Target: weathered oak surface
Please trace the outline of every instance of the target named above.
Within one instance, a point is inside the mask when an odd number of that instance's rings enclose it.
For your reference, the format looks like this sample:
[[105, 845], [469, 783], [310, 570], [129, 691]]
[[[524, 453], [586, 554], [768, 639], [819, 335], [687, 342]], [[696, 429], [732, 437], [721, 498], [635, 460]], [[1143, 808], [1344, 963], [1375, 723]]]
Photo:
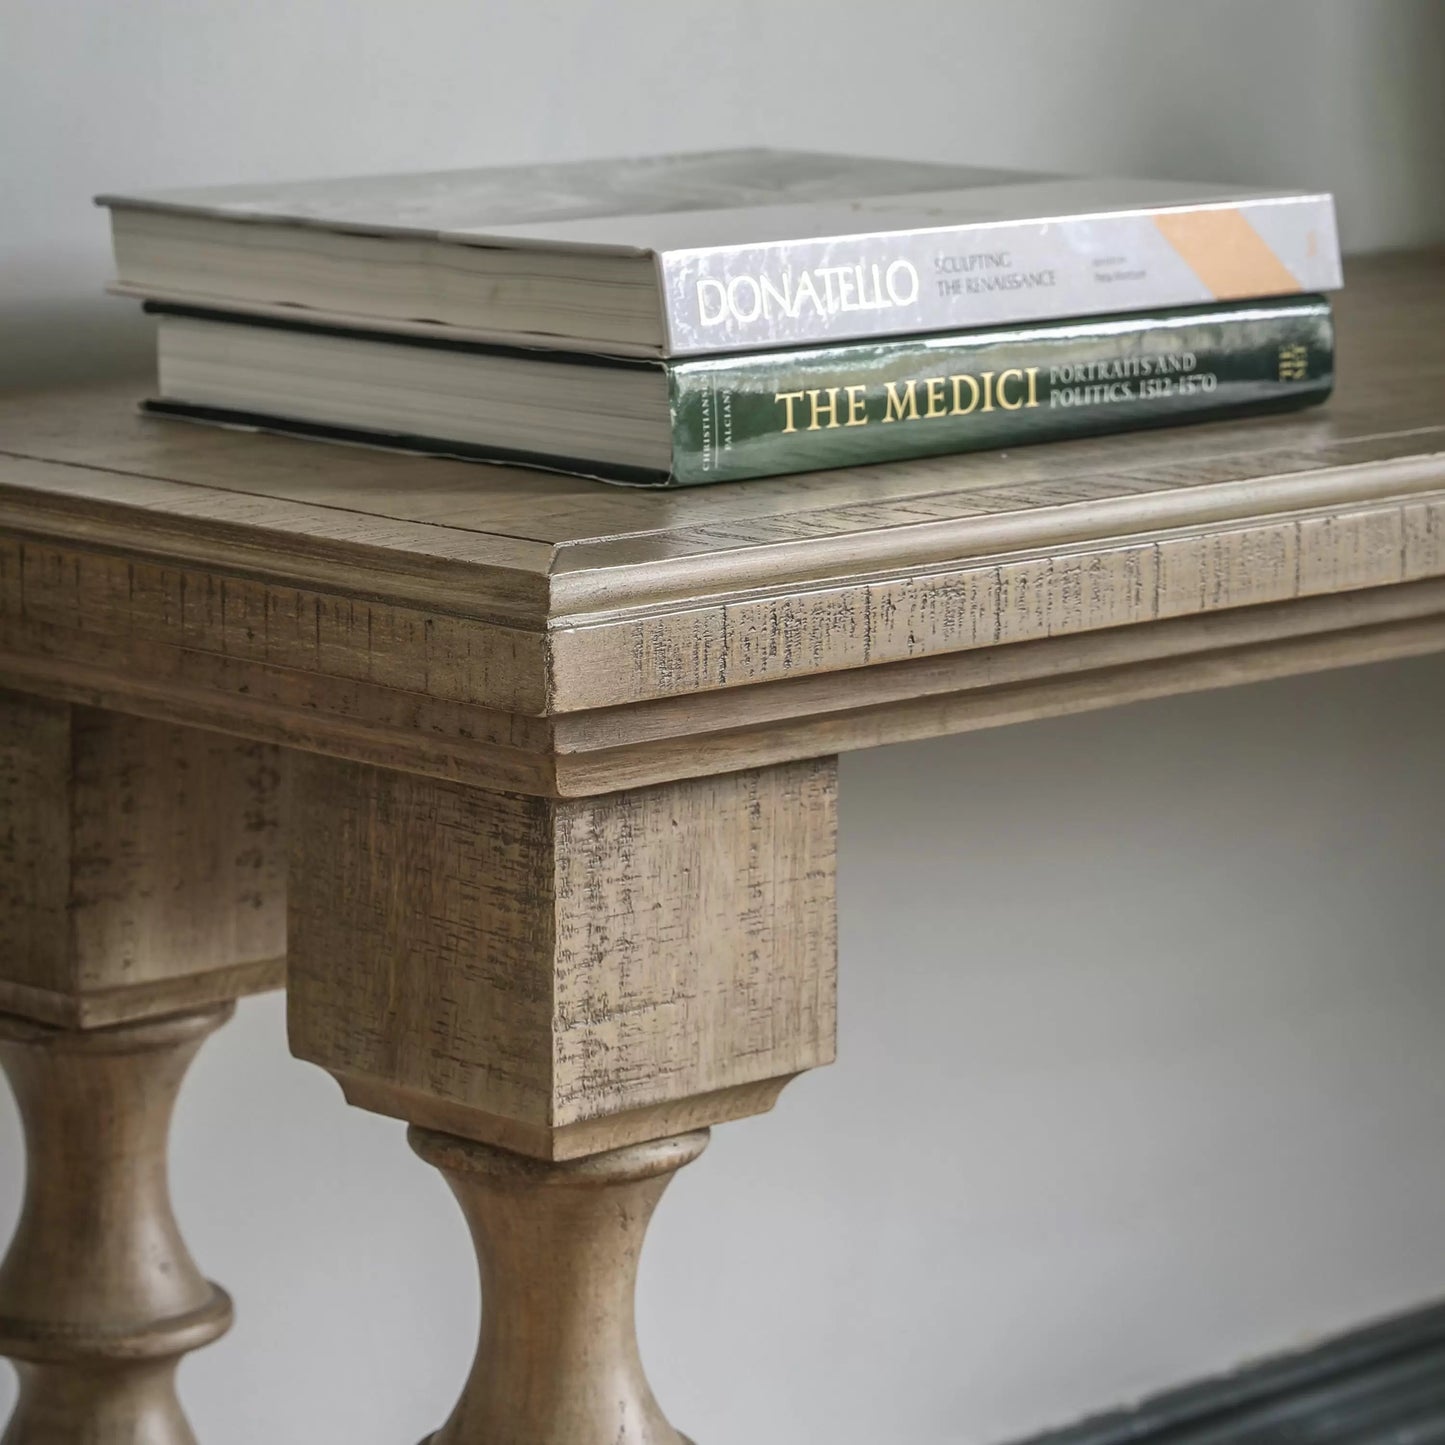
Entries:
[[1340, 300], [1340, 391], [1322, 411], [662, 494], [513, 470], [234, 433], [137, 416], [145, 383], [14, 397], [0, 405], [0, 683], [508, 791], [572, 797], [1167, 692], [1445, 646], [1445, 255], [1414, 253], [1352, 262]]
[[0, 1011], [59, 1026], [87, 1028], [193, 1008], [276, 987], [285, 977], [285, 770], [274, 746], [19, 694], [0, 692], [0, 986]]
[[674, 1173], [700, 1155], [709, 1137], [703, 1130], [558, 1164], [533, 1160], [473, 1142], [414, 1128], [408, 1133], [415, 1152], [443, 1172], [466, 1216], [479, 1257], [484, 1308], [477, 1353], [467, 1384], [447, 1423], [425, 1445], [489, 1445], [515, 1441], [546, 1445], [689, 1445], [663, 1415], [646, 1379], [635, 1334], [634, 1295], [638, 1263], [649, 1218]]
[[0, 691], [0, 1065], [10, 1080], [26, 1133], [26, 1201], [0, 1271], [0, 1353], [14, 1359], [22, 1387], [3, 1445], [195, 1445], [173, 1387], [178, 1360], [223, 1333], [232, 1317], [229, 1297], [200, 1274], [182, 1242], [169, 1202], [166, 1149], [171, 1112], [187, 1066], [206, 1036], [228, 1017], [238, 996], [279, 986], [284, 979], [285, 913], [284, 819], [287, 772], [274, 745], [40, 697]]
[[22, 1213], [0, 1271], [0, 1353], [13, 1359], [20, 1379], [19, 1399], [3, 1439], [7, 1445], [196, 1445], [175, 1393], [175, 1370], [183, 1354], [216, 1340], [232, 1322], [231, 1298], [201, 1275], [182, 1239], [170, 1206], [166, 1146], [172, 1110], [185, 1070], [205, 1037], [231, 1014], [228, 1003], [209, 1009], [112, 1027], [83, 1030], [49, 1029], [0, 1014], [0, 1061], [16, 1096], [27, 1139], [26, 1190]]
[[[1340, 395], [1323, 411], [667, 494], [143, 419], [134, 410], [146, 381], [0, 400], [0, 689], [0, 923], [16, 946], [0, 965], [0, 1009], [68, 1027], [4, 1020], [4, 1050], [32, 1134], [33, 1200], [0, 1279], [0, 1343], [28, 1373], [15, 1439], [92, 1441], [147, 1426], [158, 1440], [189, 1440], [169, 1383], [176, 1357], [224, 1328], [225, 1304], [184, 1256], [163, 1196], [164, 1117], [193, 1040], [221, 1016], [200, 1006], [278, 981], [284, 885], [292, 1049], [333, 1073], [353, 1103], [411, 1120], [416, 1149], [448, 1177], [473, 1227], [489, 1296], [475, 1371], [438, 1442], [678, 1445], [644, 1382], [633, 1333], [630, 1290], [647, 1217], [669, 1173], [697, 1154], [703, 1127], [767, 1109], [788, 1078], [833, 1057], [836, 752], [1052, 713], [1445, 647], [1445, 254], [1381, 257], [1351, 265], [1340, 309]], [[114, 1219], [86, 1213], [99, 1187], [123, 1204]], [[291, 780], [289, 865], [275, 848]], [[72, 1272], [58, 1294], [43, 1278], [51, 1261]]]
[[353, 1104], [546, 1158], [572, 1158], [765, 1110], [790, 1078], [834, 1057], [836, 1018], [835, 846], [836, 778], [833, 760], [807, 761], [572, 801], [507, 795], [332, 760], [297, 759], [288, 1006], [292, 1052], [330, 1070]]

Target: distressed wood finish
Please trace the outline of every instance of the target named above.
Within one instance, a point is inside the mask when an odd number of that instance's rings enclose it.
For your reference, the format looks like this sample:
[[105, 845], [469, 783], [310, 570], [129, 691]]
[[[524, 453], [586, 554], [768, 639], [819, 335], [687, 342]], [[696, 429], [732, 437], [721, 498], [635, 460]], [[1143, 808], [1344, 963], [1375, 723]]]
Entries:
[[646, 1223], [671, 1173], [702, 1150], [705, 1127], [768, 1109], [789, 1079], [835, 1055], [835, 762], [810, 760], [580, 799], [516, 796], [327, 758], [296, 759], [288, 1008], [292, 1051], [332, 1072], [352, 1103], [411, 1121], [414, 1148], [447, 1177], [470, 1223], [481, 1263], [484, 1312], [476, 1363], [460, 1401], [434, 1445], [684, 1445], [653, 1400], [640, 1365], [631, 1309], [635, 1271]]
[[0, 697], [0, 1054], [23, 1120], [28, 1158], [24, 1209], [0, 1273], [0, 1351], [16, 1361], [22, 1390], [3, 1445], [194, 1445], [173, 1388], [179, 1357], [223, 1334], [231, 1319], [230, 1299], [201, 1276], [181, 1240], [169, 1201], [165, 1152], [171, 1111], [186, 1068], [205, 1037], [228, 1017], [237, 997], [283, 982], [285, 769], [275, 746], [40, 698], [4, 692]]
[[0, 932], [7, 941], [0, 958], [0, 1010], [61, 1027], [94, 1027], [200, 1006], [281, 985], [284, 973], [284, 768], [276, 747], [12, 693], [0, 693]]
[[[0, 970], [3, 1005], [73, 1027], [198, 1004], [260, 983], [277, 930], [279, 870], [237, 852], [236, 808], [284, 744], [297, 777], [288, 907], [292, 1048], [333, 1073], [352, 1102], [411, 1121], [416, 1149], [449, 1178], [474, 1232], [488, 1295], [475, 1372], [438, 1445], [678, 1445], [644, 1383], [631, 1326], [631, 1282], [647, 1216], [670, 1171], [696, 1153], [705, 1127], [767, 1109], [788, 1078], [833, 1057], [835, 761], [840, 750], [1445, 647], [1445, 256], [1435, 252], [1353, 262], [1339, 309], [1341, 393], [1321, 411], [658, 495], [547, 475], [178, 425], [136, 414], [145, 381], [0, 401], [0, 684], [33, 696], [0, 715], [0, 790], [15, 821], [0, 850], [16, 888], [0, 894], [0, 920], [24, 946]], [[114, 756], [188, 758], [226, 822], [143, 767], [87, 783], [82, 760], [99, 744]], [[124, 855], [91, 848], [138, 818], [167, 841]], [[61, 819], [40, 804], [51, 786], [88, 803]], [[182, 879], [183, 899], [160, 903], [164, 879]]]
[[145, 384], [21, 397], [0, 405], [0, 683], [511, 793], [576, 798], [1172, 691], [1440, 647], [1445, 541], [1445, 258], [1434, 252], [1353, 261], [1339, 306], [1341, 392], [1320, 411], [663, 494], [639, 492], [542, 474], [256, 436], [142, 418], [132, 408]]
[[831, 761], [810, 761], [574, 801], [503, 795], [338, 761], [299, 758], [291, 894], [290, 1031], [293, 1052], [332, 1071], [352, 1103], [543, 1158], [569, 1158], [720, 1122], [769, 1107], [789, 1077], [833, 1059], [835, 1033], [835, 770]]

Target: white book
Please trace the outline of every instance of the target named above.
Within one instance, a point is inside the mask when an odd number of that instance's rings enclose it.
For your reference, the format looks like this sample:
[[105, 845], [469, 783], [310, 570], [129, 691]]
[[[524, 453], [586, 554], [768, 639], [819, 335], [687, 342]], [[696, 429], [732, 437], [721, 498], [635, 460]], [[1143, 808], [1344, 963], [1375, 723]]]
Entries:
[[791, 151], [741, 150], [620, 160], [190, 189], [97, 198], [111, 209], [119, 291], [164, 301], [417, 333], [439, 332], [512, 344], [642, 356], [697, 356], [1332, 290], [1342, 281], [1332, 197], [1324, 194], [1115, 178], [1081, 178]]

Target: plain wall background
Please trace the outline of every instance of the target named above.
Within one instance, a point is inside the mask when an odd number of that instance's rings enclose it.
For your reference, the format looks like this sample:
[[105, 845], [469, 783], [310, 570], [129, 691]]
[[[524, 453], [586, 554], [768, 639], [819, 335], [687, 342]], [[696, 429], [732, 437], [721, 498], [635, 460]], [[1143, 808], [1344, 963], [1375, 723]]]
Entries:
[[[995, 1442], [1445, 1293], [1445, 878], [1442, 660], [1430, 658], [850, 756], [842, 764], [842, 1061], [791, 1086], [774, 1116], [725, 1127], [670, 1192], [652, 1230], [639, 1300], [644, 1352], [663, 1404], [704, 1445]], [[132, 304], [105, 298], [107, 232], [88, 196], [105, 189], [771, 143], [1047, 168], [1105, 170], [1333, 188], [1352, 250], [1445, 236], [1445, 8], [1432, 0], [1113, 0], [1109, 3], [487, 3], [476, 0], [267, 0], [199, 6], [184, 0], [0, 0], [0, 385], [143, 365], [149, 335]], [[408, 1155], [399, 1125], [347, 1109], [324, 1074], [288, 1060], [279, 999], [252, 1000], [202, 1054], [178, 1111], [173, 1170], [179, 1211], [198, 1259], [240, 1302], [235, 1332], [185, 1365], [181, 1389], [204, 1445], [409, 1445], [444, 1417], [470, 1358], [477, 1306], [470, 1245], [441, 1180]], [[23, 1163], [9, 1099], [0, 1104], [0, 1230], [13, 1218]]]

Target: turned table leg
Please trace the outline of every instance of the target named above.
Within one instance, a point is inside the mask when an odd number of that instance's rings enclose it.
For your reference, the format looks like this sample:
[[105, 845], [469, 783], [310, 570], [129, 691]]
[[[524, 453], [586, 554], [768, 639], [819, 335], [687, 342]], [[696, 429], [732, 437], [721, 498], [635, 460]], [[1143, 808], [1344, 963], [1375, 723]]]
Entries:
[[181, 1445], [194, 1440], [174, 1395], [173, 1376], [180, 1356], [221, 1336], [233, 1314], [227, 1293], [203, 1279], [186, 1248], [171, 1210], [167, 1174], [167, 1140], [172, 1109], [186, 1068], [206, 1036], [230, 1016], [232, 1004], [186, 1014], [90, 1031], [52, 1029], [0, 1017], [0, 1059], [16, 1096], [27, 1143], [27, 1187], [21, 1217], [0, 1274], [0, 1351], [17, 1363], [21, 1393], [3, 1445], [52, 1445], [56, 1441], [143, 1442], [147, 1445]]
[[482, 1330], [471, 1378], [432, 1445], [681, 1445], [646, 1383], [633, 1328], [633, 1287], [646, 1224], [671, 1175], [702, 1152], [710, 1126], [768, 1109], [790, 1077], [833, 1058], [835, 1022], [835, 766], [827, 759], [573, 800], [493, 794], [444, 781], [312, 757], [297, 760], [294, 844], [290, 865], [289, 1014], [292, 1051], [329, 1069], [352, 1103], [411, 1121], [412, 1148], [444, 1174], [467, 1216], [481, 1265]]
[[707, 1144], [706, 1130], [568, 1161], [542, 1161], [414, 1126], [408, 1136], [417, 1155], [442, 1171], [462, 1207], [478, 1250], [484, 1311], [476, 1360], [460, 1401], [431, 1445], [465, 1445], [477, 1441], [526, 1441], [530, 1445], [565, 1445], [592, 1439], [651, 1445], [677, 1445], [684, 1439], [668, 1424], [647, 1383], [638, 1350], [634, 1319], [634, 1287], [643, 1238], [654, 1208], [675, 1171], [695, 1159]]
[[99, 711], [0, 692], [0, 1059], [17, 1101], [26, 1141], [26, 1188], [21, 1216], [0, 1270], [0, 1352], [14, 1360], [20, 1379], [19, 1401], [0, 1445], [195, 1445], [173, 1387], [178, 1360], [226, 1332], [232, 1301], [196, 1269], [171, 1212], [166, 1150], [172, 1110], [186, 1070], [206, 1037], [231, 1015], [236, 997], [282, 983], [284, 943], [283, 777], [277, 750]]

